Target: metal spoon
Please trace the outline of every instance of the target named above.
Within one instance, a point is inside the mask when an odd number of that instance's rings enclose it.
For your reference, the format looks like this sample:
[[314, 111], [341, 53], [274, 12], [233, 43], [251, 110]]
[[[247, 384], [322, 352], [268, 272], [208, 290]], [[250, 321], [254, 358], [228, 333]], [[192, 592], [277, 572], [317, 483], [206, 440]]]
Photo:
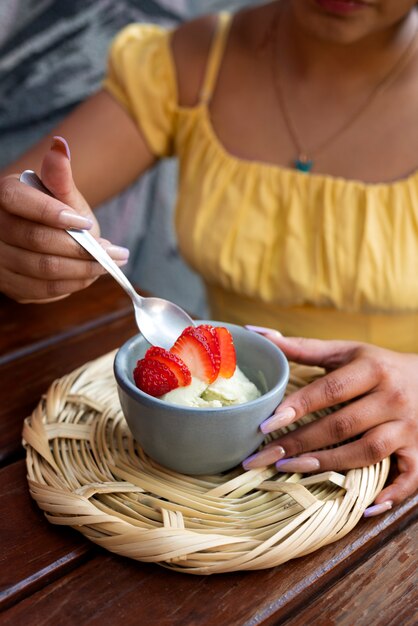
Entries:
[[[194, 322], [185, 311], [175, 304], [164, 299], [152, 297], [141, 297], [120, 269], [98, 242], [88, 231], [84, 230], [71, 228], [66, 231], [109, 272], [131, 298], [134, 307], [136, 322], [141, 333], [150, 344], [170, 349], [183, 330], [188, 326], [193, 326]], [[25, 170], [20, 177], [20, 181], [51, 196], [53, 195], [44, 185], [36, 173], [30, 170]]]

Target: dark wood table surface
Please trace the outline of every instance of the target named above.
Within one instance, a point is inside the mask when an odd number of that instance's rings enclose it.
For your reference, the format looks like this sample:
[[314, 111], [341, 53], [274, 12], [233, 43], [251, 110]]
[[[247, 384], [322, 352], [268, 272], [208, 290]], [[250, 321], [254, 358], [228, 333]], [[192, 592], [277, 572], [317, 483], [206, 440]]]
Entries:
[[136, 332], [130, 302], [112, 279], [103, 277], [88, 289], [60, 302], [43, 305], [20, 305], [0, 295], [0, 441], [1, 475], [0, 624], [119, 625], [263, 625], [278, 624], [307, 625], [417, 625], [418, 606], [416, 589], [417, 515], [417, 495], [379, 518], [365, 519], [345, 538], [312, 554], [272, 569], [201, 577], [172, 572], [156, 565], [137, 562], [109, 553], [91, 543], [73, 529], [50, 525], [28, 493], [24, 453], [21, 443], [22, 420], [31, 412], [52, 381], [88, 361], [117, 347]]

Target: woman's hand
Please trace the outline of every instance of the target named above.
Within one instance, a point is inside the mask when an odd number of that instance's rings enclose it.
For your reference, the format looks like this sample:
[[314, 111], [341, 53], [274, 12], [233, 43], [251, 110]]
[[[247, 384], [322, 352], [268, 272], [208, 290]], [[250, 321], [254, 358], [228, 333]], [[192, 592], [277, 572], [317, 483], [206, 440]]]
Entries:
[[[284, 472], [303, 472], [351, 469], [375, 464], [391, 454], [396, 456], [399, 476], [376, 497], [375, 506], [368, 509], [367, 515], [378, 514], [399, 503], [415, 492], [418, 485], [418, 355], [398, 353], [363, 343], [348, 341], [328, 341], [283, 337], [273, 330], [249, 327], [263, 334], [277, 345], [292, 362], [321, 366], [327, 370], [326, 375], [288, 396], [269, 419], [261, 425], [262, 432], [268, 433], [288, 425], [309, 413], [350, 401], [350, 403], [317, 421], [304, 425], [269, 444], [259, 453], [244, 461], [245, 470], [276, 462], [277, 469]], [[345, 441], [357, 436], [361, 438], [328, 450], [319, 450], [324, 447]]]
[[[43, 182], [56, 198], [51, 197], [20, 182], [18, 174], [5, 177], [0, 180], [0, 291], [19, 302], [43, 302], [62, 298], [91, 284], [97, 277], [105, 272], [101, 265], [92, 259], [63, 229], [72, 228], [90, 229], [93, 235], [99, 238], [99, 226], [89, 206], [75, 186], [72, 175], [68, 145], [62, 138], [56, 137], [42, 164], [41, 177]], [[129, 252], [102, 239], [101, 244], [119, 265], [123, 265], [127, 260]]]

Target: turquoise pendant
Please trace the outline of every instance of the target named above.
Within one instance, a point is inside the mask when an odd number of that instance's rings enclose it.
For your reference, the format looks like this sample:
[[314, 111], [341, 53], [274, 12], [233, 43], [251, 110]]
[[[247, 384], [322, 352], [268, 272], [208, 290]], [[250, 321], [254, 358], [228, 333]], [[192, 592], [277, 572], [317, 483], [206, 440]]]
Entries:
[[300, 171], [306, 173], [311, 171], [313, 167], [314, 163], [312, 159], [310, 159], [304, 155], [300, 155], [300, 157], [295, 160], [294, 163], [295, 168]]

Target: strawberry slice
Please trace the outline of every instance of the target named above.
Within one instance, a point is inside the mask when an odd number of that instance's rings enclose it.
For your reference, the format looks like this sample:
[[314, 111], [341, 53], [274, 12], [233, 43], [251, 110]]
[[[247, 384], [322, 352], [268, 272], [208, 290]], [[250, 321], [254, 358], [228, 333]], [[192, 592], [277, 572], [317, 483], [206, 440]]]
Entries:
[[214, 357], [216, 370], [216, 376], [219, 374], [221, 359], [219, 340], [216, 332], [214, 327], [208, 324], [203, 324], [196, 327], [203, 335], [209, 346], [212, 353]]
[[214, 327], [219, 341], [220, 351], [220, 366], [219, 375], [225, 378], [230, 378], [234, 374], [236, 367], [236, 354], [232, 336], [226, 327]]
[[179, 386], [177, 377], [169, 367], [163, 363], [154, 359], [144, 358], [139, 360], [133, 373], [134, 379], [137, 387], [146, 393], [152, 396], [157, 397], [169, 392]]
[[188, 386], [191, 382], [191, 374], [189, 369], [185, 363], [176, 355], [163, 348], [155, 346], [151, 346], [145, 354], [145, 359], [153, 359], [166, 365], [176, 376], [179, 386]]
[[213, 382], [217, 376], [217, 370], [215, 358], [202, 332], [197, 327], [188, 327], [183, 332], [172, 347], [170, 351], [181, 359], [188, 367], [192, 375], [207, 383]]

